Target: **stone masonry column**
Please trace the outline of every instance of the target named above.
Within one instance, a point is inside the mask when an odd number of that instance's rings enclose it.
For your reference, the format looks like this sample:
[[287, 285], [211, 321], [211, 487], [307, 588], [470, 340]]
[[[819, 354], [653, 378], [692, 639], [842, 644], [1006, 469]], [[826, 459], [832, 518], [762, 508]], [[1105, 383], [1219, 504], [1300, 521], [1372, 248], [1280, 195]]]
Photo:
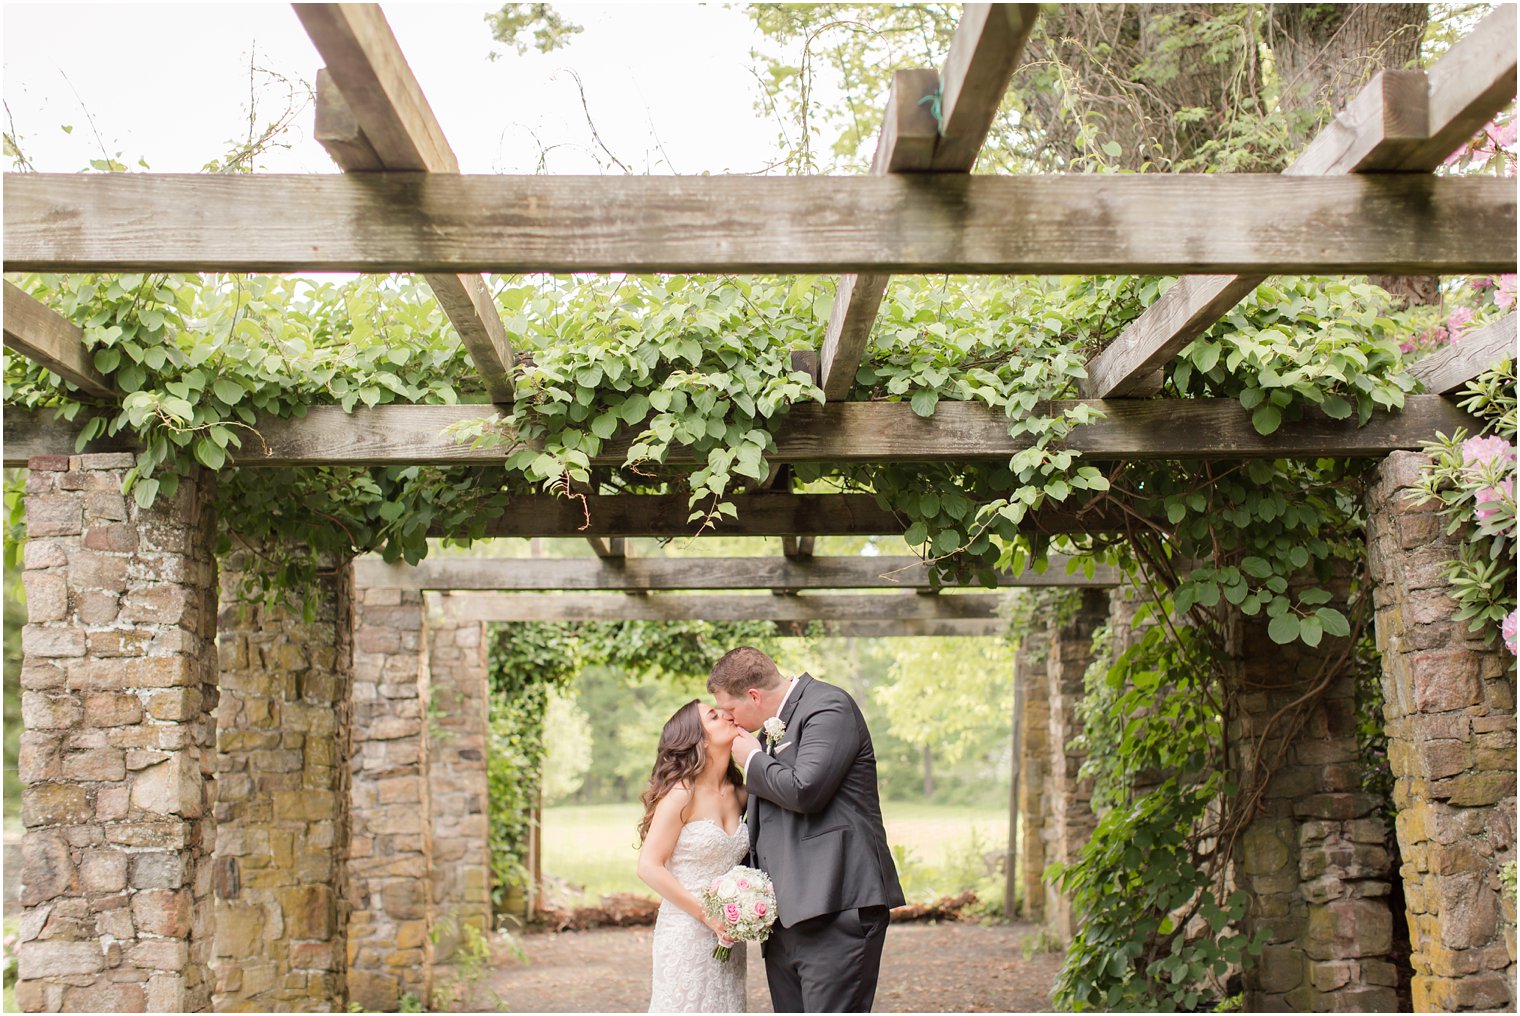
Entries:
[[29, 464], [25, 569], [29, 621], [23, 630], [21, 779], [24, 838], [17, 1003], [24, 1011], [203, 1011], [210, 1005], [212, 782], [216, 695], [214, 518], [206, 479], [190, 478], [147, 511], [121, 492], [124, 475], [135, 463], [130, 453], [32, 458]]
[[1049, 693], [1045, 670], [1048, 639], [1044, 631], [1028, 633], [1021, 644], [1016, 659], [1016, 674], [1024, 692], [1021, 731], [1020, 787], [1018, 793], [1023, 848], [1019, 860], [1023, 902], [1023, 918], [1042, 922], [1045, 912], [1045, 890], [1042, 876], [1046, 865], [1046, 830], [1050, 811], [1046, 795], [1050, 764], [1050, 726]]
[[1397, 451], [1384, 460], [1368, 499], [1368, 532], [1378, 646], [1382, 656], [1388, 756], [1395, 780], [1394, 801], [1412, 951], [1412, 1000], [1415, 1011], [1514, 1010], [1516, 973], [1512, 923], [1506, 939], [1500, 868], [1515, 859], [1516, 791], [1515, 659], [1469, 632], [1467, 621], [1455, 621], [1456, 603], [1447, 595], [1441, 565], [1457, 556], [1458, 539], [1446, 536], [1434, 502], [1417, 507], [1404, 496], [1417, 482], [1424, 455]]
[[[1091, 808], [1092, 780], [1077, 776], [1085, 755], [1074, 750], [1072, 743], [1081, 730], [1075, 708], [1083, 696], [1085, 673], [1093, 658], [1092, 639], [1097, 629], [1107, 620], [1110, 599], [1106, 590], [1083, 589], [1079, 607], [1071, 617], [1054, 628], [1046, 667], [1050, 722], [1049, 750], [1052, 791], [1048, 800], [1057, 836], [1046, 861], [1070, 864], [1076, 860], [1082, 847], [1089, 841], [1097, 823]], [[1046, 896], [1046, 924], [1067, 942], [1075, 931], [1070, 901], [1051, 885]]]
[[348, 932], [348, 983], [350, 1000], [370, 1010], [395, 1011], [402, 995], [410, 994], [425, 1002], [431, 989], [433, 908], [430, 884], [432, 861], [432, 822], [427, 778], [429, 681], [423, 597], [420, 592], [390, 588], [367, 588], [356, 591], [352, 676], [353, 717], [350, 753], [351, 831], [348, 860], [350, 914]]
[[438, 959], [445, 962], [460, 940], [467, 925], [486, 935], [491, 929], [491, 910], [488, 835], [487, 723], [488, 691], [487, 640], [482, 622], [450, 622], [445, 606], [449, 596], [429, 593], [428, 666], [433, 718], [430, 733], [428, 776], [433, 835], [432, 882]]
[[218, 1011], [342, 1011], [345, 1005], [346, 907], [341, 895], [346, 876], [351, 639], [351, 568], [345, 567], [316, 581], [314, 620], [305, 622], [300, 608], [239, 601], [244, 558], [223, 560], [219, 645], [222, 695], [218, 709], [218, 791], [214, 889], [216, 898], [215, 1005]]
[[[1346, 640], [1326, 637], [1317, 649], [1298, 643], [1280, 647], [1269, 638], [1264, 619], [1243, 619], [1240, 653], [1236, 663], [1239, 692], [1228, 723], [1236, 771], [1251, 773], [1260, 756], [1272, 772], [1251, 820], [1235, 844], [1236, 882], [1248, 895], [1245, 933], [1269, 932], [1261, 958], [1244, 970], [1247, 1011], [1394, 1011], [1396, 971], [1389, 959], [1394, 925], [1389, 900], [1392, 860], [1386, 848], [1387, 824], [1381, 812], [1384, 800], [1362, 790], [1364, 770], [1358, 755], [1355, 677], [1347, 666], [1324, 677], [1324, 667], [1346, 650]], [[1323, 679], [1328, 682], [1295, 734], [1286, 724], [1293, 711], [1282, 712]]]

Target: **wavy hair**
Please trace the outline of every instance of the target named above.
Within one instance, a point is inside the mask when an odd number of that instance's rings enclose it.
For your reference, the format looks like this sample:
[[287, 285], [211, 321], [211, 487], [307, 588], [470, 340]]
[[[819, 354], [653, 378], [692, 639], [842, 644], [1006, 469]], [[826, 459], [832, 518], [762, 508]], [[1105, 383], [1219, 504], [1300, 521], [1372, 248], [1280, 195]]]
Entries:
[[[646, 809], [638, 828], [638, 838], [641, 845], [645, 841], [657, 805], [674, 787], [692, 783], [707, 763], [706, 736], [700, 714], [701, 700], [694, 699], [679, 708], [664, 725], [648, 785], [640, 798]], [[725, 777], [737, 788], [743, 785], [742, 775], [730, 760]], [[682, 817], [684, 823], [686, 813], [683, 808]]]

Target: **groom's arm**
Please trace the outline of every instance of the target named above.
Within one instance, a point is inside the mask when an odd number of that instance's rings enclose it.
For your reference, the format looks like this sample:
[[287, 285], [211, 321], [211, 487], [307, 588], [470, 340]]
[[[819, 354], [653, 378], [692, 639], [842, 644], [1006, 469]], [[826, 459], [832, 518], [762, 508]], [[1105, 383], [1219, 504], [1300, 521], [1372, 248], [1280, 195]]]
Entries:
[[860, 748], [860, 735], [853, 716], [844, 703], [829, 702], [810, 715], [793, 748], [790, 764], [762, 753], [752, 755], [746, 770], [746, 785], [751, 793], [790, 811], [808, 813], [820, 811], [827, 806], [843, 781]]

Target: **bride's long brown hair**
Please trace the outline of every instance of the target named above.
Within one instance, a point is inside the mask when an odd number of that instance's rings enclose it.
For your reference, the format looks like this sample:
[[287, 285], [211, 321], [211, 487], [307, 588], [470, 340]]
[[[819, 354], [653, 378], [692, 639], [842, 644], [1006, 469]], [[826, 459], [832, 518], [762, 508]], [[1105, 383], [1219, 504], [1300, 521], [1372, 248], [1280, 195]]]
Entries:
[[[639, 843], [644, 843], [657, 805], [674, 787], [692, 782], [707, 764], [706, 736], [700, 713], [702, 701], [694, 699], [678, 709], [667, 722], [662, 731], [649, 784], [641, 798], [646, 810], [638, 829]], [[730, 760], [727, 764], [726, 779], [737, 788], [743, 785], [742, 775]]]

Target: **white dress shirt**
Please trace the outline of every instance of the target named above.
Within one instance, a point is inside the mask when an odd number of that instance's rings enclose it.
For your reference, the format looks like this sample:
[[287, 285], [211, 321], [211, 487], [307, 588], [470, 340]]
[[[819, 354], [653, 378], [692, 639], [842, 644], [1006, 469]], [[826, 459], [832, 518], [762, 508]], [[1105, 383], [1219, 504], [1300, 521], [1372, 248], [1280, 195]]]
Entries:
[[[798, 682], [798, 678], [795, 677], [791, 679], [786, 692], [773, 715], [778, 717], [783, 710], [786, 702]], [[747, 755], [742, 769], [747, 774], [748, 765], [752, 760], [754, 755], [763, 751], [763, 748], [756, 747]]]

